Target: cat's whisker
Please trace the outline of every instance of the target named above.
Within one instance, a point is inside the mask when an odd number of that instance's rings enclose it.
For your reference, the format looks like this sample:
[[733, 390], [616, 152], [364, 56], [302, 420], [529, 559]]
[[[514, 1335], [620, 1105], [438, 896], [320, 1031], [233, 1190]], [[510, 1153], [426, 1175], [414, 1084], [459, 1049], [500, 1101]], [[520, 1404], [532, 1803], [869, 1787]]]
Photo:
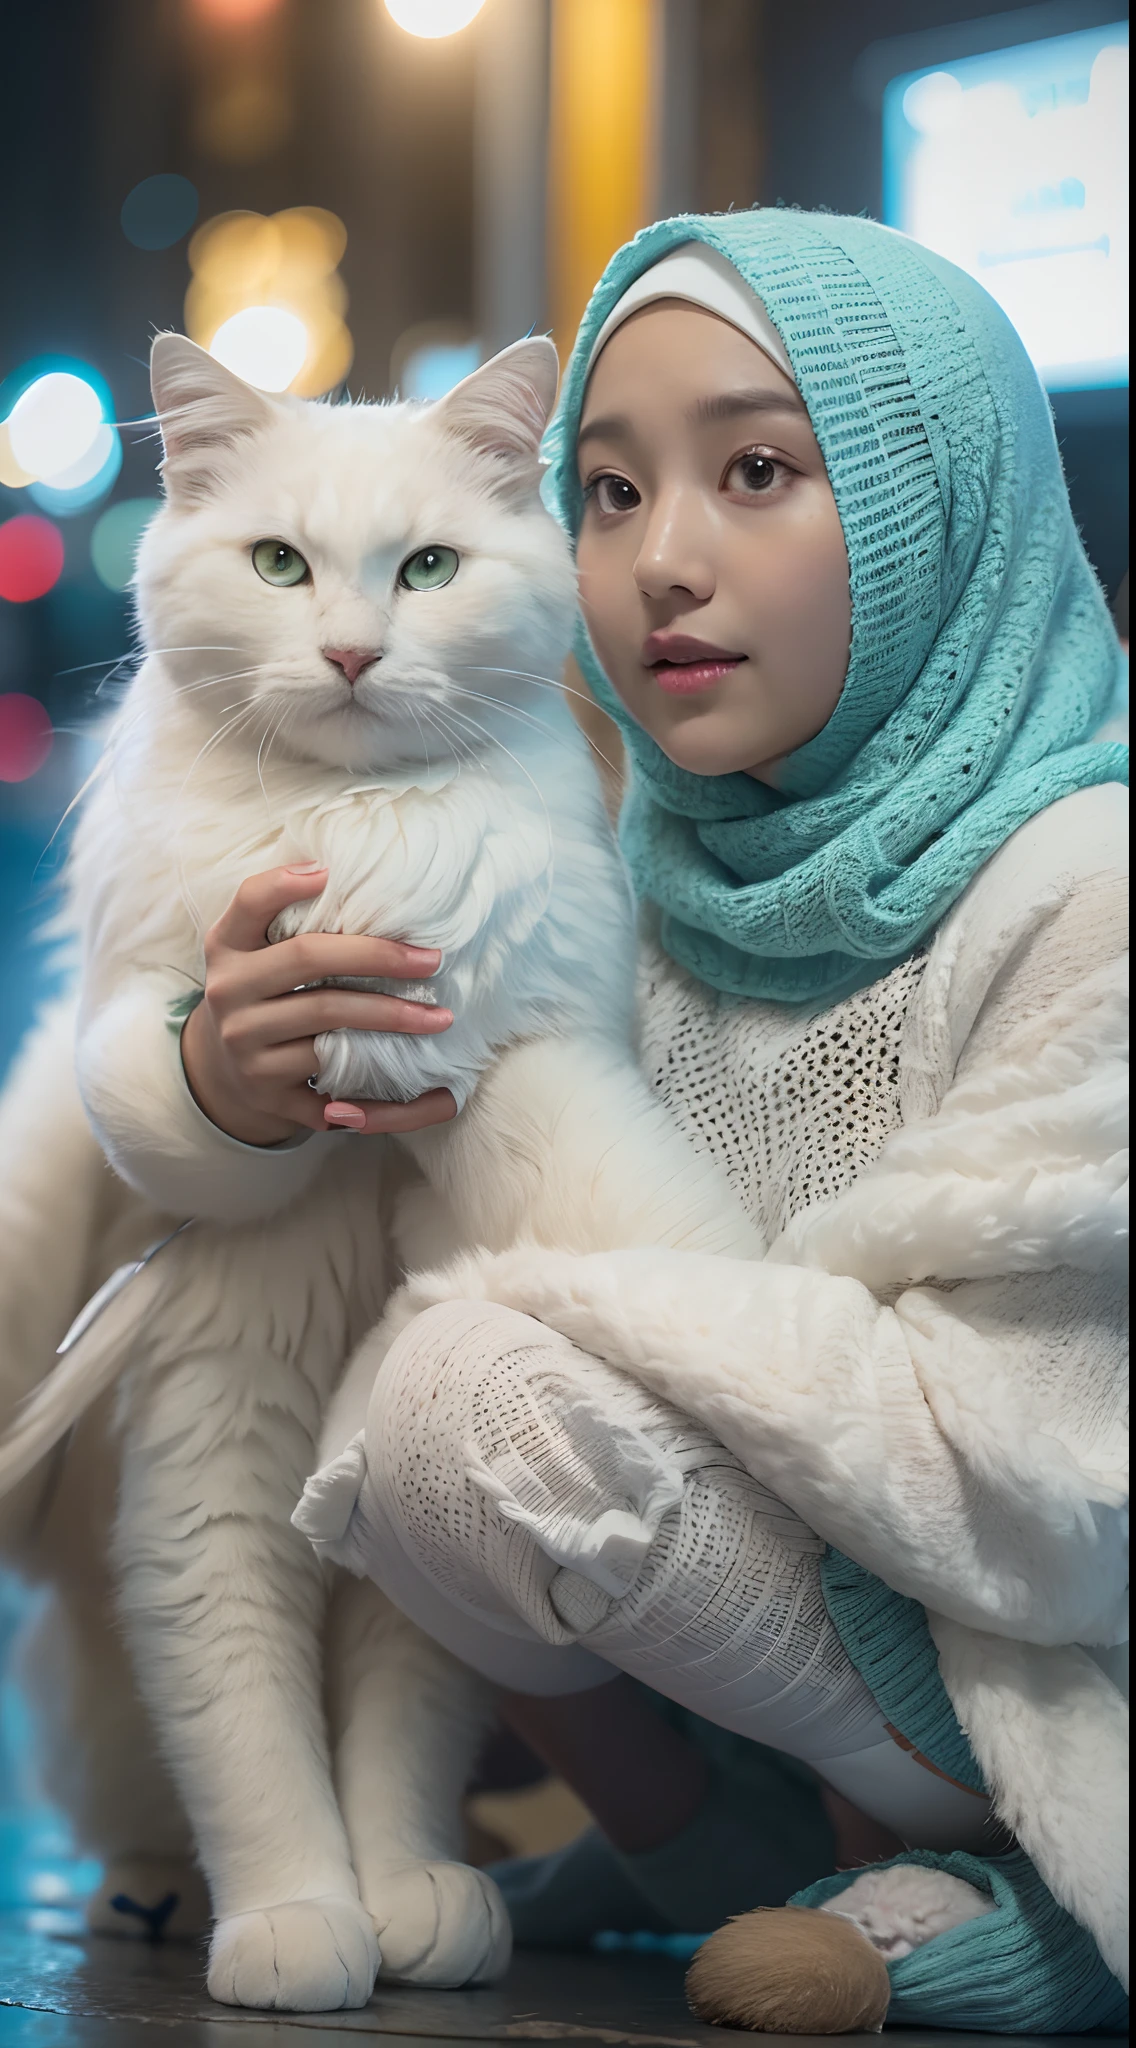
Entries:
[[551, 900], [555, 879], [555, 840], [551, 819], [543, 793], [535, 779], [519, 758], [495, 735], [485, 726], [471, 715], [460, 711], [456, 706], [450, 705], [445, 708], [449, 716], [458, 718], [497, 747], [512, 761], [529, 783], [539, 801], [544, 817], [548, 839], [548, 885], [542, 912]]
[[[464, 696], [471, 697], [476, 701], [491, 705], [505, 713], [527, 722], [545, 733], [559, 745], [564, 746], [568, 744], [560, 735], [549, 728], [536, 715], [491, 694], [476, 692], [463, 685], [455, 684], [454, 688]], [[618, 776], [619, 769], [590, 737], [580, 729], [582, 737], [590, 749], [612, 774]]]
[[599, 708], [594, 697], [588, 692], [579, 690], [558, 678], [512, 668], [482, 664], [462, 663], [455, 667], [483, 673], [513, 677], [553, 690], [559, 694], [576, 698], [593, 709]]

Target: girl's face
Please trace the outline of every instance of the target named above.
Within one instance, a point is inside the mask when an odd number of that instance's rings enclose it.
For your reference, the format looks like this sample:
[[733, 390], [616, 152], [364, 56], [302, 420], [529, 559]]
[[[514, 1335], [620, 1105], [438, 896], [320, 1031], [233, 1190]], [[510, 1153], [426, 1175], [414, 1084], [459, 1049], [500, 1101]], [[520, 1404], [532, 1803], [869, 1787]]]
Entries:
[[672, 299], [647, 306], [618, 328], [597, 359], [585, 396], [576, 458], [586, 503], [577, 551], [582, 609], [599, 662], [630, 713], [677, 765], [703, 776], [742, 770], [775, 786], [778, 761], [820, 732], [836, 706], [846, 673], [851, 632], [849, 573], [842, 529], [822, 457], [802, 399], [790, 379], [745, 335], [712, 313]]

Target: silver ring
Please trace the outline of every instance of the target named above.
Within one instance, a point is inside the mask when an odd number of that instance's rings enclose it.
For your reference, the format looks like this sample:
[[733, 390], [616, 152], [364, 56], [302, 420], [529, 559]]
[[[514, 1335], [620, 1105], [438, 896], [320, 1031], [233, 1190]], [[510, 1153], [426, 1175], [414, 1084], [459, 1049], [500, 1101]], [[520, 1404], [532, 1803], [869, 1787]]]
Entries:
[[314, 1092], [319, 1092], [319, 1073], [308, 1076], [306, 1086]]

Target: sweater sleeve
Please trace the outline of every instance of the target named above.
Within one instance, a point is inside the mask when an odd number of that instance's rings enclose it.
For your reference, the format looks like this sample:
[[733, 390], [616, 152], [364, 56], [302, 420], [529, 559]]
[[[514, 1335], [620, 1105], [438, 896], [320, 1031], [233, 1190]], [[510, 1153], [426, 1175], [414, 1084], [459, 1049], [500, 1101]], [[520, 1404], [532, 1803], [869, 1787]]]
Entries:
[[949, 1045], [951, 1078], [943, 1091], [929, 1085], [933, 1060], [913, 1056], [915, 1113], [843, 1197], [802, 1214], [759, 1264], [667, 1251], [623, 1251], [578, 1258], [523, 1249], [468, 1269], [448, 1283], [529, 1312], [699, 1419], [820, 1534], [896, 1589], [957, 1622], [1041, 1644], [1114, 1644], [1127, 1636], [1127, 1455], [1123, 1256], [1127, 1218], [1125, 878], [1108, 866], [1068, 887], [1033, 891], [1035, 911], [995, 946], [975, 904], [940, 940], [951, 963], [951, 1003], [923, 1025], [922, 1046]]
[[165, 1213], [236, 1223], [267, 1216], [287, 1206], [305, 1190], [322, 1167], [337, 1134], [315, 1134], [268, 1147], [251, 1146], [233, 1138], [211, 1122], [194, 1100], [181, 1065], [180, 1037], [186, 1014], [183, 980], [173, 974], [150, 969], [130, 977], [80, 1021], [77, 1049], [77, 1076], [87, 1115], [112, 1165], [128, 1183]]

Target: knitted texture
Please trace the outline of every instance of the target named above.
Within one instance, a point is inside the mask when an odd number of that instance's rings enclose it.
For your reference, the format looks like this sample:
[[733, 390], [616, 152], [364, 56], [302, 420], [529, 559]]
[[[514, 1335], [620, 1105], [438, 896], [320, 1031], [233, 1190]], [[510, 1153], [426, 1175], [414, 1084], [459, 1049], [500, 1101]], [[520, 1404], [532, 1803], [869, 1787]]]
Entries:
[[821, 1578], [827, 1609], [852, 1663], [864, 1678], [886, 1718], [926, 1758], [949, 1777], [978, 1793], [988, 1789], [942, 1682], [937, 1652], [927, 1625], [925, 1607], [899, 1594], [831, 1546], [821, 1563]]
[[[889, 2025], [920, 2025], [1004, 2034], [1045, 2034], [1127, 2030], [1129, 2000], [1102, 1960], [1089, 1933], [1058, 1905], [1023, 1852], [988, 1858], [961, 1852], [908, 1851], [872, 1868], [881, 1870], [903, 1864], [944, 1871], [965, 1881], [993, 1900], [997, 1911], [949, 1930], [889, 1966], [892, 1994], [887, 2016]], [[794, 1905], [818, 1908], [847, 1888], [862, 1872], [850, 1869], [812, 1885], [788, 1902]]]
[[547, 444], [550, 501], [572, 534], [583, 512], [574, 454], [590, 349], [603, 321], [629, 284], [670, 249], [695, 238], [721, 251], [760, 295], [786, 346], [829, 472], [848, 551], [854, 624], [842, 698], [824, 730], [785, 761], [776, 792], [742, 773], [703, 778], [677, 768], [621, 708], [581, 627], [577, 653], [591, 689], [623, 728], [633, 769], [620, 832], [639, 896], [660, 907], [662, 944], [674, 959], [721, 992], [791, 1001], [843, 994], [874, 981], [928, 933], [986, 859], [1025, 821], [1074, 789], [1127, 778], [1127, 747], [1092, 743], [1115, 689], [1119, 645], [1106, 606], [1073, 524], [1048, 404], [1016, 332], [991, 298], [969, 276], [890, 230], [864, 220], [764, 208], [742, 214], [679, 217], [647, 229], [612, 258], [585, 314]]

